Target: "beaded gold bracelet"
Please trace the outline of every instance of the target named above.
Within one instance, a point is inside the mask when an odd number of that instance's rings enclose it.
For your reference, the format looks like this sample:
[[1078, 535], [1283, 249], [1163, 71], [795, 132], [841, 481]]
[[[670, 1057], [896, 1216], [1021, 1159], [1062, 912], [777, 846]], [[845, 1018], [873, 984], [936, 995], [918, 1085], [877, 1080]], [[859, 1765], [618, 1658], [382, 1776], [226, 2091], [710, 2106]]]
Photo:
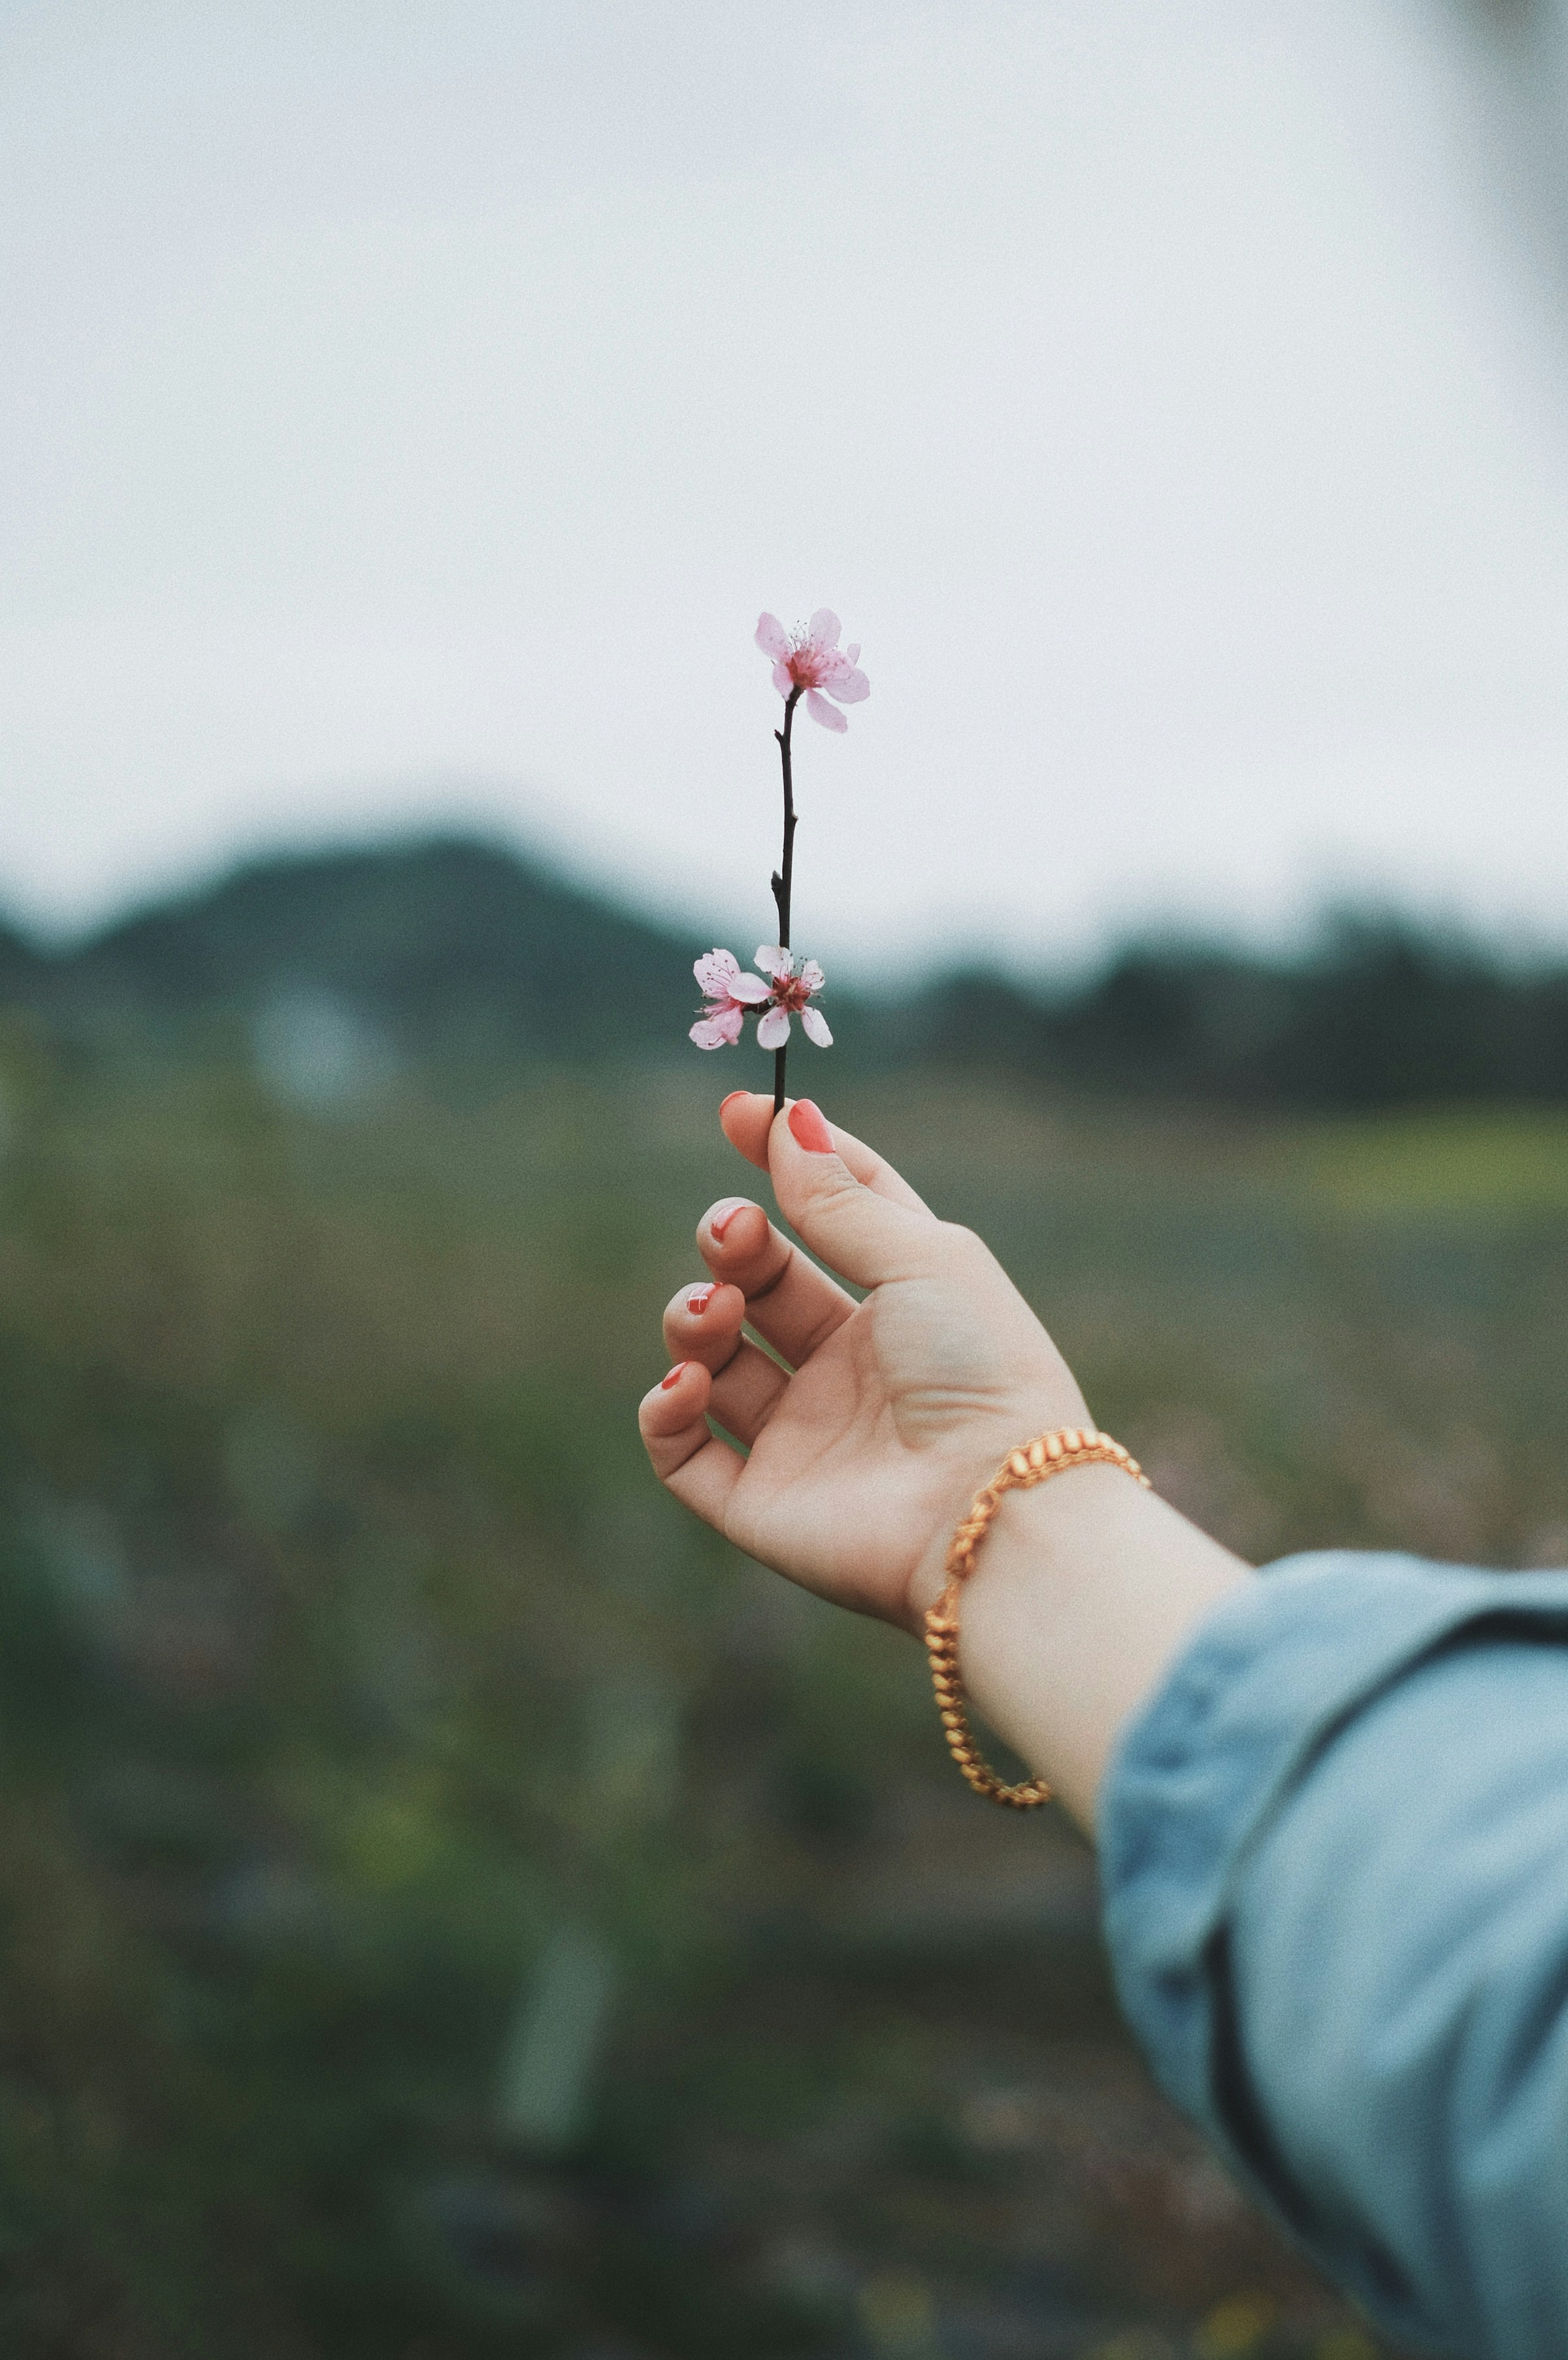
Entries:
[[955, 1530], [945, 1558], [946, 1585], [941, 1599], [925, 1615], [925, 1635], [937, 1705], [951, 1751], [961, 1773], [975, 1792], [1005, 1807], [1029, 1810], [1050, 1800], [1052, 1789], [1040, 1777], [1008, 1786], [985, 1763], [968, 1726], [959, 1662], [959, 1595], [963, 1584], [973, 1573], [977, 1551], [1007, 1491], [1031, 1488], [1072, 1468], [1096, 1463], [1116, 1465], [1147, 1489], [1152, 1486], [1137, 1460], [1108, 1435], [1091, 1429], [1057, 1429], [1013, 1450], [975, 1498], [967, 1513]]

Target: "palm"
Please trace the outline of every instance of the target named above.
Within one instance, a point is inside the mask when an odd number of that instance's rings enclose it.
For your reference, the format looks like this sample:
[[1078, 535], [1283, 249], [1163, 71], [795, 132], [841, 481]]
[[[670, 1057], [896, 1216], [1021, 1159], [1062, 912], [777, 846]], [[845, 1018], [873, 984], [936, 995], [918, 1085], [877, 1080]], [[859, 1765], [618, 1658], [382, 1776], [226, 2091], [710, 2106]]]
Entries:
[[[1043, 1332], [992, 1263], [996, 1284], [979, 1317], [956, 1311], [953, 1290], [922, 1276], [892, 1282], [877, 1290], [796, 1371], [758, 1433], [731, 1497], [724, 1530], [738, 1546], [836, 1601], [885, 1617], [903, 1620], [911, 1579], [999, 1457], [1023, 1435], [1083, 1413], [1076, 1388]], [[997, 1354], [997, 1312], [1024, 1314], [1030, 1334], [1021, 1355]]]
[[[644, 1437], [661, 1478], [681, 1499], [750, 1554], [833, 1601], [910, 1625], [938, 1588], [944, 1541], [971, 1494], [1011, 1446], [1044, 1426], [1083, 1422], [1083, 1398], [1050, 1338], [978, 1239], [937, 1220], [907, 1185], [860, 1143], [835, 1132], [836, 1155], [799, 1148], [762, 1099], [726, 1112], [726, 1128], [755, 1133], [746, 1153], [767, 1141], [779, 1200], [811, 1249], [869, 1292], [861, 1303], [794, 1248], [753, 1204], [717, 1206], [698, 1229], [702, 1253], [718, 1284], [675, 1300], [665, 1313], [665, 1340], [676, 1367], [642, 1405]], [[742, 1335], [748, 1322], [794, 1373]], [[709, 1431], [710, 1419], [746, 1448], [746, 1458]]]

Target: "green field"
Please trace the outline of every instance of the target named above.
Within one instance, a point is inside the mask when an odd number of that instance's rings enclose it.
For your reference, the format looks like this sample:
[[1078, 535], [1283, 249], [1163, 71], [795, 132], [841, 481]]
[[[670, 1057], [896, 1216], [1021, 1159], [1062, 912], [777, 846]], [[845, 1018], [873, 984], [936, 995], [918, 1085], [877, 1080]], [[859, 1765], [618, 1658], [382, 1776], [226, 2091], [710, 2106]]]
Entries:
[[[690, 1524], [645, 1475], [633, 1419], [702, 1205], [747, 1181], [715, 1131], [713, 1074], [411, 1084], [333, 1119], [283, 1111], [239, 1068], [67, 1069], [16, 1035], [7, 1048], [0, 1303], [5, 1565], [0, 1591], [0, 2344], [19, 2360], [488, 2360], [488, 2355], [667, 2360], [1028, 2360], [1356, 2359], [1375, 2348], [1246, 2210], [1150, 2091], [1116, 2022], [1094, 1931], [1092, 1865], [1064, 1825], [986, 1813], [950, 1774], [909, 1644], [795, 1595]], [[1568, 1120], [1491, 1114], [1316, 1125], [1156, 1116], [914, 1081], [866, 1087], [828, 1109], [887, 1149], [938, 1207], [987, 1235], [1077, 1363], [1096, 1416], [1135, 1448], [1167, 1492], [1252, 1557], [1347, 1542], [1513, 1564], [1568, 1561]]]

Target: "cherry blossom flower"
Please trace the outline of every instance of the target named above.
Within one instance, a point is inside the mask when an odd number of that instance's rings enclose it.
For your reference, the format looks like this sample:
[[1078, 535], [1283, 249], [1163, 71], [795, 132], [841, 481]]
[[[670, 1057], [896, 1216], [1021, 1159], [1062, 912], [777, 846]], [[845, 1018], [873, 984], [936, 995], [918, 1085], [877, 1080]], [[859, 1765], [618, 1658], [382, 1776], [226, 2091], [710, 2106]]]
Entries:
[[808, 1003], [825, 985], [823, 971], [815, 960], [804, 960], [797, 966], [787, 948], [764, 945], [755, 955], [759, 975], [745, 973], [732, 953], [719, 947], [694, 962], [694, 974], [709, 1002], [702, 1015], [690, 1030], [690, 1038], [702, 1049], [714, 1049], [738, 1042], [747, 1014], [758, 1013], [757, 1043], [767, 1051], [783, 1047], [789, 1036], [791, 1014], [798, 1013], [808, 1038], [822, 1048], [832, 1045], [833, 1035], [822, 1012]]
[[772, 998], [769, 987], [758, 977], [743, 972], [732, 952], [717, 947], [695, 961], [693, 973], [709, 1003], [696, 1024], [691, 1028], [690, 1037], [702, 1049], [714, 1049], [738, 1041], [746, 1013]]
[[818, 962], [807, 959], [796, 965], [789, 950], [779, 945], [758, 947], [754, 964], [771, 978], [771, 1004], [757, 1024], [757, 1043], [765, 1050], [782, 1049], [790, 1035], [790, 1013], [798, 1013], [806, 1036], [820, 1047], [832, 1046], [833, 1034], [822, 1012], [808, 1003], [824, 986], [825, 977]]
[[807, 710], [819, 724], [841, 734], [848, 728], [847, 721], [834, 705], [856, 704], [869, 696], [870, 683], [865, 672], [858, 668], [859, 643], [840, 650], [841, 627], [838, 617], [826, 607], [815, 611], [807, 626], [789, 635], [777, 617], [767, 611], [760, 616], [755, 636], [757, 645], [773, 662], [773, 683], [784, 698], [803, 688]]

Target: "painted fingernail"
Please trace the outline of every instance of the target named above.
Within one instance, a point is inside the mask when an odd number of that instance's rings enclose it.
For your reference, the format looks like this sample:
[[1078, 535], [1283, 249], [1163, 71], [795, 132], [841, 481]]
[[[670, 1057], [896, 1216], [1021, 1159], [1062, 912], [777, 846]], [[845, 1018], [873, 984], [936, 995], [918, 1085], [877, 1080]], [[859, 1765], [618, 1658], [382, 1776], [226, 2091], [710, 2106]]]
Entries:
[[729, 1225], [738, 1212], [748, 1207], [751, 1200], [741, 1198], [724, 1199], [713, 1208], [709, 1218], [709, 1227], [715, 1239], [722, 1240]]
[[670, 1390], [680, 1379], [689, 1363], [683, 1361], [673, 1366], [660, 1382], [660, 1390]]
[[730, 1105], [753, 1095], [743, 1089], [738, 1089], [727, 1095], [721, 1102], [720, 1110], [721, 1118]]
[[803, 1098], [795, 1102], [789, 1109], [787, 1119], [791, 1133], [799, 1144], [809, 1152], [822, 1153], [833, 1152], [833, 1143], [828, 1124], [814, 1102]]
[[686, 1297], [686, 1307], [690, 1313], [700, 1316], [707, 1309], [710, 1301], [716, 1291], [716, 1284], [710, 1283], [693, 1289]]

